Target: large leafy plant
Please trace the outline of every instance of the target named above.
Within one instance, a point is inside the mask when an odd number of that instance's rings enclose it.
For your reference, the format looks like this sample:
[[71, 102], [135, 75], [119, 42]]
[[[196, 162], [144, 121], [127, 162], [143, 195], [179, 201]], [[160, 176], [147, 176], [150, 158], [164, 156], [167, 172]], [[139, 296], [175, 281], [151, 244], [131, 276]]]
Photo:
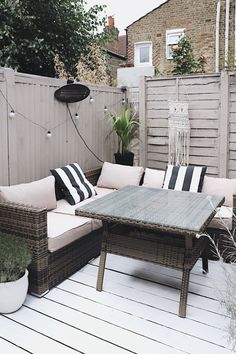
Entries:
[[57, 53], [65, 65], [66, 71], [73, 76], [77, 73], [75, 66], [81, 56], [87, 53], [91, 44], [95, 41], [101, 43], [111, 35], [107, 32], [98, 33], [98, 29], [106, 25], [106, 19], [103, 13], [105, 6], [95, 5], [86, 11], [86, 2], [83, 0], [49, 0], [45, 1], [31, 0], [5, 0], [0, 2], [0, 66], [10, 67], [17, 70], [17, 71], [47, 76], [55, 76], [54, 65], [53, 59]]
[[193, 54], [193, 48], [191, 40], [188, 36], [184, 36], [179, 40], [178, 44], [173, 46], [172, 49], [173, 53], [172, 55], [173, 65], [172, 74], [176, 75], [180, 75], [189, 74], [197, 72], [204, 72], [205, 68], [206, 63], [207, 65], [207, 60], [206, 56], [202, 55], [200, 55], [197, 59]]
[[111, 119], [113, 127], [112, 131], [113, 131], [117, 134], [118, 138], [118, 150], [117, 152], [123, 155], [124, 155], [127, 150], [128, 152], [128, 147], [131, 140], [135, 137], [137, 130], [139, 126], [139, 123], [137, 115], [133, 108], [134, 107], [125, 107], [127, 108], [123, 109], [120, 115], [117, 115], [113, 113], [111, 113]]
[[31, 261], [31, 253], [26, 244], [23, 240], [11, 237], [10, 235], [0, 234], [0, 283], [14, 281], [18, 279], [23, 276], [26, 269]]

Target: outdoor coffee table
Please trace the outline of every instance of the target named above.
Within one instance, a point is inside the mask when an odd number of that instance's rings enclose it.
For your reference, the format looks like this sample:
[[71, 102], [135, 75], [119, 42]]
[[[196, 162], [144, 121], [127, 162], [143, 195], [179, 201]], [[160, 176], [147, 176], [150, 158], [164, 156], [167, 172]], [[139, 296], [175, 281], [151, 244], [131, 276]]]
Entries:
[[135, 186], [128, 186], [81, 207], [75, 210], [76, 215], [99, 219], [103, 221], [103, 236], [97, 283], [97, 290], [101, 292], [102, 288], [107, 252], [151, 262], [183, 271], [180, 296], [179, 311], [179, 317], [186, 317], [186, 309], [190, 271], [202, 254], [204, 271], [208, 272], [208, 262], [205, 250], [209, 240], [205, 237], [195, 237], [203, 232], [215, 214], [215, 208], [223, 204], [224, 198], [220, 196], [211, 196], [201, 193], [184, 192]]

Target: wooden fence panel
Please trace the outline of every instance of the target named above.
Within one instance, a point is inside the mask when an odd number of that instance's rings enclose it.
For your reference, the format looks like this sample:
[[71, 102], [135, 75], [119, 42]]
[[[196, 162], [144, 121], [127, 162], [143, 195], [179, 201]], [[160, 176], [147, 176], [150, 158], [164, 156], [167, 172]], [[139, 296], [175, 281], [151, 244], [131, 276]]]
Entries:
[[[179, 100], [188, 102], [189, 106], [189, 116], [191, 129], [190, 148], [190, 155], [189, 159], [191, 164], [207, 164], [209, 174], [219, 174], [218, 165], [218, 147], [219, 125], [220, 93], [220, 75], [202, 75], [200, 76], [188, 76], [180, 78], [175, 77], [146, 79], [146, 107], [147, 129], [147, 160], [146, 165], [149, 167], [164, 169], [168, 160], [168, 123], [169, 101]], [[144, 138], [140, 136], [141, 141]]]
[[[145, 94], [140, 93], [139, 98], [145, 102], [139, 102], [140, 105], [145, 106], [145, 125], [146, 129], [140, 129], [140, 141], [146, 141], [146, 157], [145, 166], [152, 168], [165, 169], [168, 158], [168, 125], [169, 101], [174, 100], [185, 101], [189, 103], [189, 116], [191, 129], [190, 146], [190, 154], [189, 159], [191, 164], [204, 164], [208, 166], [207, 173], [213, 175], [224, 177], [236, 178], [236, 75], [232, 73], [224, 72], [220, 74], [194, 75], [179, 77], [146, 78], [145, 83], [140, 86], [139, 91], [145, 89]], [[132, 88], [133, 92], [137, 95], [137, 88]], [[132, 93], [129, 98], [132, 100]]]
[[[66, 82], [61, 80], [17, 73], [9, 69], [4, 69], [2, 79], [0, 75], [0, 89], [7, 94], [7, 99], [16, 112], [15, 119], [9, 119], [7, 112], [8, 107], [3, 97], [0, 97], [1, 104], [0, 109], [1, 118], [0, 131], [2, 149], [0, 155], [0, 163], [6, 165], [6, 156], [9, 156], [8, 165], [4, 170], [9, 170], [9, 176], [4, 172], [0, 171], [0, 184], [12, 184], [32, 181], [50, 175], [50, 169], [62, 166], [77, 161], [85, 171], [102, 165], [86, 147], [73, 126], [66, 104], [58, 101], [54, 97], [54, 92]], [[103, 161], [113, 161], [113, 154], [117, 148], [117, 141], [115, 136], [109, 133], [111, 129], [111, 123], [108, 118], [108, 114], [104, 112], [104, 105], [112, 112], [120, 112], [122, 105], [122, 94], [121, 89], [87, 84], [94, 100], [91, 104], [89, 98], [77, 103], [69, 104], [72, 117], [82, 137], [94, 153]], [[51, 138], [47, 138], [47, 130], [52, 132]], [[75, 121], [75, 113], [79, 113], [79, 119]], [[8, 124], [8, 137], [4, 135]]]

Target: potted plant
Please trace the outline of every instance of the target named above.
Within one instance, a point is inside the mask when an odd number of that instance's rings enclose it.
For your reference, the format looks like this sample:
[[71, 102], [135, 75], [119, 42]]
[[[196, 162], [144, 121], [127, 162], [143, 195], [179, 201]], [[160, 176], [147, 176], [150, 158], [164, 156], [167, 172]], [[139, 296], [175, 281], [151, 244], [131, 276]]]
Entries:
[[131, 106], [127, 106], [129, 107], [124, 108], [120, 115], [117, 115], [110, 112], [113, 129], [112, 130], [117, 134], [118, 138], [118, 150], [115, 154], [115, 160], [117, 164], [129, 165], [133, 165], [134, 155], [131, 151], [127, 150], [131, 141], [135, 137], [138, 127], [139, 127], [139, 123], [136, 112], [134, 110]]
[[31, 253], [24, 241], [5, 234], [0, 234], [0, 313], [10, 313], [15, 311], [19, 309], [22, 305], [25, 300], [27, 294], [28, 286], [28, 272], [27, 268], [31, 261]]

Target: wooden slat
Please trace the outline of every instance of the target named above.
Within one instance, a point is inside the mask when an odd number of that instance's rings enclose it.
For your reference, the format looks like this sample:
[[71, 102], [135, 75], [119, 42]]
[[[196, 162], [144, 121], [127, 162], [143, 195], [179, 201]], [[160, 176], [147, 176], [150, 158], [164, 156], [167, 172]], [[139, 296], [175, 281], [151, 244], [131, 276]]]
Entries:
[[148, 160], [147, 163], [147, 167], [156, 169], [165, 170], [166, 170], [166, 163], [164, 162], [152, 160]]
[[[31, 353], [43, 354], [47, 353], [51, 353], [66, 354], [64, 353], [73, 354], [78, 353], [78, 351], [73, 350], [70, 345], [66, 346], [62, 344], [63, 334], [59, 339], [54, 341], [50, 336], [50, 332], [54, 329], [52, 327], [47, 334], [47, 330], [43, 329], [38, 331], [30, 328], [34, 328], [29, 323], [36, 321], [41, 316], [36, 313], [37, 312], [31, 311], [31, 316], [28, 322], [26, 317], [23, 321], [12, 320], [5, 316], [0, 316], [1, 337], [13, 343], [17, 346], [26, 350]], [[18, 319], [24, 310], [22, 307], [16, 314], [18, 314]], [[48, 324], [47, 322], [48, 318], [43, 317], [44, 321], [45, 328], [47, 328]], [[25, 326], [23, 322], [27, 323], [29, 326]], [[41, 327], [43, 327], [42, 320], [41, 322]], [[0, 351], [4, 354], [8, 353]], [[44, 332], [45, 335], [41, 334]]]
[[150, 162], [152, 160], [160, 162], [165, 162], [167, 165], [168, 159], [168, 155], [163, 153], [162, 154], [160, 153], [156, 153], [148, 152], [147, 157]]
[[151, 136], [156, 136], [160, 137], [164, 136], [168, 136], [168, 128], [163, 128], [157, 127], [159, 128], [148, 128], [148, 135]]
[[195, 147], [216, 147], [217, 145], [217, 139], [213, 138], [207, 138], [201, 137], [203, 138], [193, 138], [193, 136], [190, 140], [190, 146]]
[[[56, 303], [52, 305], [49, 301], [47, 306], [42, 307], [46, 300], [34, 298], [35, 306], [34, 305], [35, 310], [25, 307], [15, 313], [7, 315], [7, 317], [24, 325], [33, 329], [33, 330], [51, 338], [55, 341], [63, 343], [67, 347], [71, 348], [83, 353], [89, 353], [94, 354], [95, 347], [97, 351], [103, 353], [109, 352], [113, 353], [127, 353], [127, 351], [117, 346], [86, 333], [80, 330], [78, 330], [81, 324], [78, 322], [75, 323], [76, 313], [72, 315], [72, 311], [56, 304]], [[71, 327], [70, 320], [68, 325], [67, 323], [68, 317], [65, 318], [66, 314], [71, 314], [71, 319], [75, 325]], [[30, 296], [27, 301], [30, 305]], [[48, 313], [52, 313], [51, 314], [49, 318]]]
[[[78, 301], [76, 308], [75, 304], [76, 300], [69, 303], [67, 308], [59, 303], [55, 297], [56, 304], [55, 302], [52, 307], [52, 302], [46, 299], [41, 299], [40, 303], [37, 299], [29, 296], [25, 304], [33, 310], [36, 310], [46, 315], [64, 322], [68, 325], [76, 329], [77, 328], [84, 333], [90, 333], [91, 340], [88, 335], [87, 337], [90, 342], [84, 350], [88, 351], [88, 349], [97, 348], [97, 351], [102, 353], [102, 350], [113, 353], [121, 353], [127, 350], [132, 352], [144, 351], [147, 346], [151, 353], [155, 354], [157, 349], [157, 344], [153, 341], [137, 335], [123, 329], [121, 322], [117, 327], [111, 322], [111, 314], [108, 319], [104, 314], [100, 320], [96, 311], [97, 310], [91, 311], [91, 315], [83, 312], [86, 311], [86, 305], [83, 309], [83, 299], [81, 308]], [[77, 349], [82, 347], [78, 340]], [[93, 304], [88, 305], [89, 301], [86, 304], [92, 308]], [[104, 307], [101, 311], [107, 311]], [[124, 347], [126, 350], [120, 350]], [[70, 343], [74, 346], [75, 344]], [[63, 298], [63, 293], [61, 295]]]
[[1, 353], [8, 354], [24, 354], [29, 353], [31, 352], [22, 349], [18, 346], [12, 343], [5, 340], [0, 337], [0, 345]]

